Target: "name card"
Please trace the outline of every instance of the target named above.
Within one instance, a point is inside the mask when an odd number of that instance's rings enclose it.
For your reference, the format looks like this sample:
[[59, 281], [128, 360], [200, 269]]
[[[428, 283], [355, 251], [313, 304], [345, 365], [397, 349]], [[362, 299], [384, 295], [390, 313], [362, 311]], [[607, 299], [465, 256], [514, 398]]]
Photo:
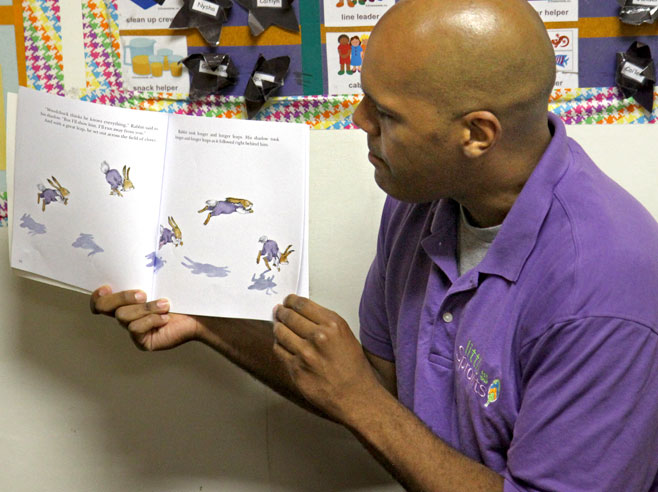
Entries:
[[621, 69], [621, 73], [627, 77], [636, 81], [641, 84], [646, 80], [646, 77], [642, 75], [644, 69], [633, 64], [628, 62], [626, 62]]
[[201, 60], [199, 71], [201, 73], [212, 75], [218, 77], [228, 77], [227, 69], [228, 65], [219, 65], [216, 69], [212, 69], [205, 61]]
[[214, 17], [216, 17], [219, 11], [219, 5], [213, 3], [205, 0], [194, 0], [191, 9], [194, 11]]
[[257, 0], [257, 2], [256, 7], [277, 8], [282, 8], [283, 6], [283, 0]]

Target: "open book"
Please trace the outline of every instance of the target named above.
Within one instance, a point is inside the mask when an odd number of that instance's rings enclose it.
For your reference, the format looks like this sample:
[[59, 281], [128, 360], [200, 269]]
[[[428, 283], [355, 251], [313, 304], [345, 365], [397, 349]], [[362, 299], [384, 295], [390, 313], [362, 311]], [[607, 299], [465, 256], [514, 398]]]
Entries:
[[309, 133], [307, 125], [197, 117], [117, 108], [78, 101], [21, 88], [18, 99], [13, 190], [11, 266], [17, 271], [88, 291], [107, 283], [117, 290], [141, 288], [152, 298], [169, 297], [173, 312], [270, 320], [272, 307], [290, 293], [308, 296], [307, 246]]

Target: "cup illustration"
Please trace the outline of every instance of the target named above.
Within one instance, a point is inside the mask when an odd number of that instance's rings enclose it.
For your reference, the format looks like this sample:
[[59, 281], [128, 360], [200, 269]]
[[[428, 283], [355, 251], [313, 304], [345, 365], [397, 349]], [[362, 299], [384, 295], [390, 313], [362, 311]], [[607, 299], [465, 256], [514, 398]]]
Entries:
[[[154, 50], [155, 40], [148, 38], [134, 38], [126, 45], [124, 45], [124, 59], [123, 63], [128, 66], [132, 66], [134, 73], [140, 75], [147, 75], [151, 73], [149, 62], [149, 56], [154, 55]], [[130, 62], [128, 59], [127, 54], [128, 50], [130, 54]]]
[[166, 71], [170, 69], [169, 64], [171, 55], [173, 55], [173, 50], [164, 48], [162, 49], [157, 50], [156, 55], [158, 55], [163, 56], [164, 60], [163, 61], [163, 70], [165, 70]]
[[169, 58], [169, 65], [172, 77], [179, 77], [182, 75], [183, 65], [181, 62], [184, 57], [177, 55], [170, 55]]
[[164, 56], [160, 55], [153, 55], [149, 57], [151, 73], [153, 77], [161, 77], [163, 73], [164, 63]]

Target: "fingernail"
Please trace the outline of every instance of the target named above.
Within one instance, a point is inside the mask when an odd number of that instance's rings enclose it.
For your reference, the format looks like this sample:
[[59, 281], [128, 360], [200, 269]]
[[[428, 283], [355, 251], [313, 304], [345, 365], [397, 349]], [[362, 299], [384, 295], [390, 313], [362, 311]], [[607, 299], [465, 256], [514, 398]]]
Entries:
[[169, 321], [170, 316], [167, 314], [162, 314], [164, 315], [160, 315], [161, 320], [166, 323], [167, 322]]
[[108, 287], [100, 287], [98, 291], [98, 296], [101, 297], [109, 294], [110, 292], [111, 294], [111, 289]]
[[278, 304], [274, 306], [272, 310], [272, 315], [275, 320], [276, 318], [276, 314], [280, 305], [281, 304]]
[[168, 309], [169, 307], [169, 301], [166, 299], [159, 299], [156, 303], [157, 308], [162, 309]]
[[145, 302], [146, 300], [146, 295], [145, 293], [140, 291], [135, 294], [135, 298], [136, 302]]

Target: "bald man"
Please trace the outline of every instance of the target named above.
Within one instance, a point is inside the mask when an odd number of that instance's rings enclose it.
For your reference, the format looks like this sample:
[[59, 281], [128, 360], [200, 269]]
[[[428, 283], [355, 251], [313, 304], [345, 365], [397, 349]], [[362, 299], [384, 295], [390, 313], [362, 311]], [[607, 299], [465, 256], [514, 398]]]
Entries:
[[346, 426], [406, 489], [428, 491], [484, 490], [631, 491], [658, 490], [658, 398], [654, 389], [658, 374], [658, 225], [637, 202], [599, 171], [578, 145], [567, 137], [561, 121], [546, 112], [554, 77], [554, 54], [542, 22], [525, 0], [402, 0], [384, 16], [372, 32], [362, 74], [363, 99], [353, 119], [367, 134], [375, 181], [388, 195], [382, 216], [377, 252], [366, 281], [360, 309], [361, 345], [339, 315], [306, 299], [291, 295], [274, 312], [275, 323], [194, 317], [170, 313], [167, 300], [149, 301], [141, 291], [113, 292], [104, 286], [92, 294], [92, 311], [116, 317], [140, 348], [160, 351], [194, 339], [207, 344], [298, 404]]

